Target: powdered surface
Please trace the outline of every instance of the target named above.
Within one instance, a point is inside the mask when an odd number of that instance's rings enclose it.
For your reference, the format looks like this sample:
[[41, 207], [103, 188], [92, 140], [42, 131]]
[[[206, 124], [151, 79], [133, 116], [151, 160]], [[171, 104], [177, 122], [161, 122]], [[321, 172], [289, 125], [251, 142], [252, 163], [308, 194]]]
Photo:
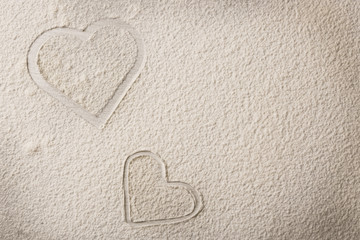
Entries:
[[[0, 239], [311, 239], [360, 239], [360, 99], [359, 60], [360, 38], [359, 1], [352, 0], [238, 1], [169, 1], [158, 3], [154, 1], [131, 2], [108, 0], [12, 1], [0, 0], [0, 70]], [[28, 74], [26, 59], [30, 44], [44, 31], [57, 27], [67, 27], [81, 30], [93, 22], [107, 18], [120, 18], [141, 33], [145, 43], [147, 55], [146, 65], [104, 128], [98, 130], [39, 88]], [[50, 82], [94, 113], [101, 109], [135, 59], [136, 44], [126, 32], [105, 30], [103, 34], [95, 35], [92, 41], [84, 43], [70, 37], [52, 39], [41, 51], [40, 66]], [[144, 149], [157, 153], [166, 161], [169, 179], [188, 183], [202, 194], [204, 209], [195, 217], [183, 223], [135, 228], [124, 222], [123, 168], [125, 159], [131, 154]], [[139, 221], [184, 215], [192, 209], [192, 202], [187, 192], [180, 189], [160, 189], [156, 182], [158, 171], [153, 162], [147, 159], [132, 164], [130, 174], [133, 217]], [[73, 66], [69, 72], [65, 66]]]

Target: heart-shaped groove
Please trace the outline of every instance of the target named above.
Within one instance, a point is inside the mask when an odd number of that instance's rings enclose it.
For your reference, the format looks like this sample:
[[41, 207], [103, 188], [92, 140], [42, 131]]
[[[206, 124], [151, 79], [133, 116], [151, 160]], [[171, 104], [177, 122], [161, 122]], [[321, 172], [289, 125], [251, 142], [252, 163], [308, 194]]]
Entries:
[[[68, 28], [56, 28], [48, 30], [37, 37], [31, 45], [28, 53], [27, 60], [29, 74], [38, 86], [50, 95], [71, 109], [77, 114], [93, 125], [99, 128], [103, 128], [125, 95], [139, 75], [145, 64], [145, 53], [144, 44], [140, 34], [131, 26], [117, 19], [104, 19], [106, 20], [101, 20], [90, 25], [82, 31], [80, 30]], [[40, 71], [38, 63], [39, 57], [39, 53], [44, 44], [50, 39], [56, 36], [65, 36], [63, 35], [74, 36], [83, 41], [89, 40], [94, 33], [100, 29], [107, 26], [116, 26], [129, 32], [135, 40], [137, 47], [137, 57], [134, 65], [126, 75], [124, 80], [119, 85], [116, 89], [113, 95], [100, 112], [96, 115], [91, 113], [63, 93], [45, 80]]]
[[[123, 183], [124, 195], [124, 206], [125, 222], [133, 226], [140, 226], [138, 227], [146, 226], [150, 226], [164, 224], [170, 224], [182, 222], [190, 219], [194, 217], [201, 211], [203, 207], [200, 195], [193, 187], [186, 183], [181, 182], [177, 181], [169, 181], [167, 176], [167, 172], [165, 162], [157, 155], [149, 151], [141, 151], [133, 154], [128, 157], [125, 162], [124, 167]], [[160, 219], [144, 221], [140, 221], [136, 222], [132, 220], [131, 215], [131, 208], [129, 190], [129, 172], [130, 164], [135, 158], [144, 157], [150, 157], [158, 162], [161, 167], [162, 177], [168, 187], [181, 187], [187, 190], [192, 197], [194, 203], [194, 207], [192, 211], [186, 215], [172, 218], [164, 219]]]

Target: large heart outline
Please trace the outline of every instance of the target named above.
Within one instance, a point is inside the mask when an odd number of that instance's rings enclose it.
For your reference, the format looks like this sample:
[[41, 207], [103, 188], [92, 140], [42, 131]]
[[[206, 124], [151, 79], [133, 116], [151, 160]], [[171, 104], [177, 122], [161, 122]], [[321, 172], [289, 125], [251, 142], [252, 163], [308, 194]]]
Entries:
[[[145, 51], [143, 39], [140, 34], [132, 27], [126, 23], [116, 19], [104, 19], [106, 20], [101, 20], [89, 25], [88, 27], [83, 30], [62, 27], [60, 28], [54, 28], [44, 32], [36, 38], [30, 47], [27, 58], [28, 70], [30, 75], [37, 85], [51, 96], [53, 97], [71, 109], [77, 114], [93, 125], [99, 128], [103, 128], [125, 95], [139, 75], [145, 64]], [[100, 113], [96, 115], [91, 113], [60, 91], [60, 90], [53, 86], [45, 80], [41, 73], [38, 65], [39, 53], [43, 45], [51, 38], [57, 36], [65, 36], [63, 35], [74, 36], [83, 41], [89, 40], [97, 30], [107, 26], [116, 26], [129, 32], [135, 40], [137, 47], [137, 57], [134, 65], [126, 75], [122, 83], [118, 86], [113, 95], [100, 112]]]
[[[166, 165], [164, 161], [157, 155], [149, 151], [139, 151], [129, 156], [126, 160], [124, 166], [123, 184], [124, 196], [124, 208], [125, 222], [133, 226], [140, 226], [138, 227], [146, 226], [150, 226], [164, 224], [172, 224], [182, 222], [190, 219], [194, 217], [202, 210], [203, 206], [200, 195], [197, 190], [190, 185], [186, 183], [177, 181], [169, 181], [167, 174]], [[150, 157], [158, 162], [161, 167], [162, 173], [162, 179], [167, 186], [172, 186], [176, 187], [179, 186], [187, 190], [193, 198], [194, 206], [192, 212], [186, 215], [174, 218], [162, 219], [134, 222], [131, 218], [130, 208], [129, 181], [128, 179], [129, 175], [129, 169], [131, 161], [137, 158], [142, 156], [146, 156]]]

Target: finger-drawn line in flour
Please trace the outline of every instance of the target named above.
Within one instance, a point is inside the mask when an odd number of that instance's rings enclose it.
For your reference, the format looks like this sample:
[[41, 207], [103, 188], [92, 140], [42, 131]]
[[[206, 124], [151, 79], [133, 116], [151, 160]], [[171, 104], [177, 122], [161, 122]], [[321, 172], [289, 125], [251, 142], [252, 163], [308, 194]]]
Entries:
[[[90, 25], [83, 30], [80, 30], [68, 28], [56, 28], [46, 31], [37, 37], [31, 45], [28, 53], [27, 60], [29, 74], [38, 86], [56, 99], [61, 102], [90, 123], [99, 128], [103, 128], [125, 95], [140, 73], [145, 64], [145, 53], [144, 44], [141, 35], [131, 26], [117, 19], [104, 19], [106, 20], [101, 20]], [[99, 114], [93, 114], [89, 112], [80, 105], [71, 99], [55, 87], [47, 82], [42, 75], [38, 65], [39, 53], [44, 44], [50, 39], [56, 36], [62, 36], [66, 35], [74, 36], [83, 41], [89, 40], [94, 33], [100, 29], [107, 26], [115, 26], [128, 31], [132, 36], [134, 38], [137, 45], [137, 58], [134, 65], [126, 75], [124, 80], [118, 86], [110, 100], [106, 104]]]
[[[126, 160], [124, 166], [123, 184], [124, 194], [124, 204], [125, 222], [131, 225], [136, 226], [150, 226], [164, 224], [170, 224], [182, 222], [190, 219], [194, 217], [202, 210], [203, 206], [199, 192], [187, 183], [176, 181], [169, 181], [167, 174], [166, 165], [164, 161], [157, 155], [149, 151], [139, 151], [129, 156]], [[184, 188], [189, 192], [192, 197], [194, 203], [194, 207], [191, 213], [183, 216], [173, 218], [163, 219], [150, 220], [146, 221], [140, 221], [136, 222], [132, 220], [131, 215], [131, 208], [129, 190], [129, 170], [130, 164], [134, 159], [145, 156], [150, 157], [158, 162], [161, 167], [162, 176], [162, 180], [167, 186], [180, 187]]]

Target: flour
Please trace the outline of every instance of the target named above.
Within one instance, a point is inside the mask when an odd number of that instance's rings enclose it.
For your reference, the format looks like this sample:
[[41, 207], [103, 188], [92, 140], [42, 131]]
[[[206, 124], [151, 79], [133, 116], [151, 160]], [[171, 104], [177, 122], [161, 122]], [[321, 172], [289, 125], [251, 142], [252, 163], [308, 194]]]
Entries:
[[[360, 3], [354, 0], [236, 1], [118, 1], [112, 0], [4, 1], [0, 2], [0, 70], [0, 239], [358, 239], [360, 235], [360, 187], [359, 60], [360, 50], [359, 21]], [[81, 30], [100, 20], [117, 18], [124, 21], [141, 34], [146, 52], [146, 64], [102, 129], [97, 128], [38, 86], [29, 75], [27, 57], [31, 45], [43, 32], [60, 27]], [[99, 114], [121, 83], [137, 57], [135, 40], [128, 31], [111, 28], [101, 29], [85, 42], [66, 36], [53, 37], [41, 49], [38, 63], [43, 75], [49, 83], [92, 114]], [[125, 160], [132, 154], [143, 149], [160, 155], [167, 167], [168, 180], [186, 183], [201, 194], [203, 209], [196, 216], [179, 223], [135, 227], [125, 221], [123, 180]], [[164, 187], [158, 184], [159, 166], [148, 158], [134, 162], [130, 169], [132, 218], [136, 221], [175, 218], [191, 212], [194, 201], [186, 189]]]

